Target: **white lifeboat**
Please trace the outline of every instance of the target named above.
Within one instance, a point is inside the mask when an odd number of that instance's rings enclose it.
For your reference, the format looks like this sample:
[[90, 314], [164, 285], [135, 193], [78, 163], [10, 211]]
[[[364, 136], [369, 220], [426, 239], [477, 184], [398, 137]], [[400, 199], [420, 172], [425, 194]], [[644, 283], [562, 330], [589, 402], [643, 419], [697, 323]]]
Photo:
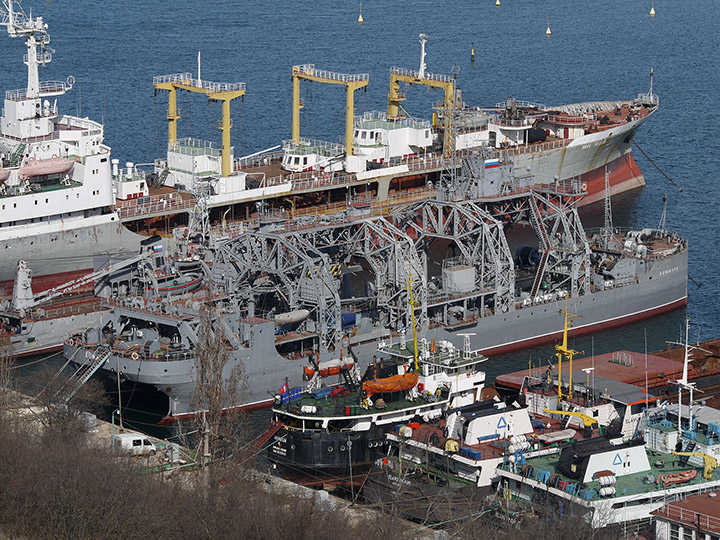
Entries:
[[301, 309], [277, 314], [274, 317], [275, 326], [280, 326], [300, 322], [306, 319], [310, 314], [309, 310], [305, 309]]
[[30, 158], [25, 166], [20, 168], [20, 177], [23, 179], [39, 176], [45, 176], [53, 174], [63, 174], [68, 172], [73, 168], [75, 161], [68, 159], [54, 157], [46, 160], [37, 160]]

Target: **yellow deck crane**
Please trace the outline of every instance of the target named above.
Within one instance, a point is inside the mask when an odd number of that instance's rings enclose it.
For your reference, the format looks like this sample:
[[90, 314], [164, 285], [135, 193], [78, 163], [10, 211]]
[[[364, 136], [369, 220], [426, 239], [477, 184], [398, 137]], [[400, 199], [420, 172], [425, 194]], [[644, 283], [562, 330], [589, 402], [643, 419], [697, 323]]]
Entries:
[[388, 96], [388, 107], [387, 112], [388, 118], [393, 119], [399, 118], [400, 102], [406, 99], [404, 94], [400, 93], [400, 83], [403, 82], [409, 85], [416, 84], [434, 88], [441, 88], [444, 92], [444, 119], [443, 156], [446, 160], [452, 158], [455, 146], [454, 112], [455, 104], [455, 81], [454, 77], [438, 74], [426, 73], [425, 52], [425, 45], [428, 37], [424, 34], [419, 34], [419, 41], [421, 45], [420, 70], [416, 71], [404, 68], [394, 67], [390, 69], [390, 88]]
[[367, 86], [369, 82], [369, 74], [345, 74], [316, 69], [313, 64], [294, 65], [292, 77], [293, 86], [292, 121], [292, 141], [298, 145], [300, 141], [300, 79], [324, 83], [345, 85], [346, 89], [346, 113], [345, 150], [347, 156], [353, 155], [354, 92], [360, 88]]
[[544, 409], [544, 412], [551, 414], [555, 414], [574, 417], [580, 418], [582, 420], [584, 427], [584, 435], [587, 439], [592, 433], [592, 430], [599, 427], [598, 421], [595, 419], [585, 414], [580, 412], [570, 411], [562, 411], [556, 410]]
[[690, 456], [701, 457], [704, 461], [704, 465], [703, 478], [707, 480], [711, 479], [713, 471], [718, 467], [718, 463], [717, 459], [707, 454], [700, 452], [678, 452], [674, 451], [671, 453], [675, 456]]
[[221, 172], [223, 177], [229, 177], [232, 171], [231, 156], [231, 136], [230, 132], [232, 125], [230, 114], [230, 101], [244, 95], [246, 90], [246, 84], [241, 82], [235, 83], [220, 83], [202, 80], [193, 78], [191, 73], [180, 73], [168, 75], [153, 77], [153, 85], [155, 89], [169, 91], [168, 110], [167, 116], [168, 122], [168, 143], [172, 146], [177, 140], [177, 122], [180, 116], [177, 110], [177, 90], [185, 90], [195, 93], [205, 94], [209, 101], [222, 101], [222, 120], [219, 128], [222, 132], [222, 151]]

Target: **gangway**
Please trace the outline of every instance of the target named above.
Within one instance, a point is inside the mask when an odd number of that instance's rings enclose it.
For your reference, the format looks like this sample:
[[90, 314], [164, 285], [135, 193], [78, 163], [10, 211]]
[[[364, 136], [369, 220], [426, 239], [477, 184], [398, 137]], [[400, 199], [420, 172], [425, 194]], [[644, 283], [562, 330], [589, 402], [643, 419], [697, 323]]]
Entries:
[[231, 154], [231, 139], [230, 132], [232, 125], [230, 114], [230, 101], [244, 95], [246, 90], [245, 82], [229, 83], [221, 83], [202, 80], [198, 68], [198, 78], [193, 78], [191, 73], [180, 73], [153, 77], [153, 85], [155, 89], [163, 90], [169, 92], [167, 119], [168, 119], [168, 144], [172, 146], [177, 140], [177, 122], [180, 117], [177, 107], [177, 90], [184, 90], [195, 93], [205, 94], [209, 101], [222, 101], [222, 120], [219, 128], [222, 132], [222, 151], [221, 172], [223, 177], [229, 177], [232, 171]]
[[76, 371], [55, 394], [54, 398], [58, 403], [67, 404], [79, 390], [101, 366], [105, 363], [112, 353], [112, 349], [108, 346], [103, 345], [97, 348], [90, 356], [87, 362], [78, 368]]
[[242, 463], [249, 460], [260, 451], [263, 447], [283, 426], [282, 422], [272, 421], [266, 430], [248, 444], [248, 446], [243, 449], [238, 460]]
[[369, 77], [368, 73], [358, 74], [346, 74], [316, 69], [313, 64], [293, 65], [292, 80], [293, 84], [292, 123], [292, 142], [298, 145], [300, 141], [300, 79], [324, 83], [344, 85], [346, 89], [346, 115], [345, 146], [346, 156], [353, 155], [353, 147], [354, 91], [367, 86], [369, 82]]

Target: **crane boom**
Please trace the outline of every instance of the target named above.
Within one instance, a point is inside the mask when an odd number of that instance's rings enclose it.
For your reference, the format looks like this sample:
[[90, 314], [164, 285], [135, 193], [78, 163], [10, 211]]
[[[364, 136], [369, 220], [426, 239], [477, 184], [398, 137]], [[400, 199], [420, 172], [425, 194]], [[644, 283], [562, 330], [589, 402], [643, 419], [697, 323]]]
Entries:
[[701, 457], [704, 462], [704, 466], [703, 477], [707, 480], [711, 478], [714, 470], [718, 467], [718, 463], [717, 459], [709, 455], [702, 452], [680, 452], [674, 451], [671, 453], [675, 456], [688, 456]]
[[551, 414], [556, 414], [577, 417], [582, 419], [584, 426], [592, 428], [598, 425], [598, 421], [595, 419], [583, 413], [571, 411], [560, 411], [556, 410], [544, 409], [544, 412]]

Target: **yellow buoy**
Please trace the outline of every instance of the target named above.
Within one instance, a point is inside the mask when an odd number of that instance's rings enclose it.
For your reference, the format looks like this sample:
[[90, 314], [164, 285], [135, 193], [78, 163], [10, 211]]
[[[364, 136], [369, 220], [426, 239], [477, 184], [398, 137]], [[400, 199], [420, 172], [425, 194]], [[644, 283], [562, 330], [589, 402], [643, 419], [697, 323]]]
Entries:
[[474, 61], [475, 57], [474, 43], [472, 43], [471, 52], [471, 61], [475, 62]]
[[501, 5], [500, 0], [496, 0], [495, 5], [496, 7], [500, 7]]
[[549, 15], [547, 18], [547, 23], [546, 36], [550, 36], [552, 33], [549, 26]]
[[362, 14], [362, 3], [360, 3], [360, 13], [358, 19], [358, 23], [362, 24], [364, 21]]
[[651, 4], [651, 8], [650, 13], [651, 16], [655, 16], [656, 14], [655, 10], [654, 9], [654, 0], [653, 0]]

